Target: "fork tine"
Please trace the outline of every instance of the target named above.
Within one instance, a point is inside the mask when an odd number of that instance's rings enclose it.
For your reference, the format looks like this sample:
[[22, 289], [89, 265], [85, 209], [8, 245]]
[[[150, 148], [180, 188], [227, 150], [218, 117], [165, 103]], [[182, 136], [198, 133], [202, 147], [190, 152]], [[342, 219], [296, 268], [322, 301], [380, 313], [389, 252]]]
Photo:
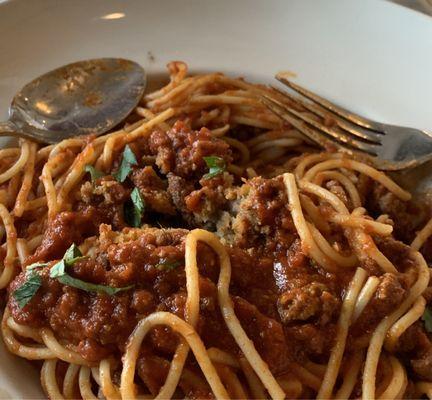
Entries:
[[349, 111], [331, 102], [296, 84], [287, 79], [284, 75], [280, 73], [276, 75], [276, 79], [307, 98], [316, 103], [320, 105], [330, 111], [351, 122], [356, 125], [362, 126], [362, 127], [379, 133], [383, 133], [383, 128], [381, 124], [376, 122], [360, 116]]
[[322, 118], [324, 118], [330, 114], [339, 127], [350, 134], [362, 140], [372, 143], [377, 144], [381, 144], [382, 133], [378, 133], [370, 130], [366, 130], [359, 126], [355, 126], [347, 121], [343, 120], [323, 107], [319, 104], [315, 103], [310, 103], [292, 95], [289, 93], [273, 86], [272, 85], [272, 89], [276, 91], [285, 97], [289, 98], [292, 102], [297, 102], [302, 105], [306, 109]]
[[[328, 148], [329, 143], [329, 139], [325, 138], [325, 136], [318, 131], [309, 128], [305, 123], [300, 121], [286, 113], [283, 108], [273, 101], [265, 97], [261, 98], [261, 100], [267, 107], [277, 115], [300, 131], [300, 132], [323, 148]], [[346, 152], [352, 154], [349, 150], [335, 142], [334, 145], [339, 151]]]
[[[269, 107], [269, 101], [274, 106], [279, 106], [271, 108], [273, 112], [274, 112], [282, 118], [293, 124], [293, 116], [297, 118], [295, 127], [305, 134], [310, 137], [311, 132], [305, 133], [305, 122], [318, 130], [318, 132], [314, 131], [315, 133], [313, 139], [317, 141], [317, 134], [321, 135], [318, 143], [322, 145], [322, 139], [327, 142], [325, 147], [328, 147], [329, 141], [342, 147], [347, 147], [353, 150], [361, 151], [373, 156], [377, 155], [376, 149], [375, 145], [362, 142], [342, 133], [337, 132], [327, 127], [321, 123], [306, 115], [298, 111], [288, 107], [279, 101], [267, 95], [263, 95], [266, 100], [265, 104]], [[297, 120], [300, 119], [303, 123]], [[290, 116], [286, 114], [292, 114]]]

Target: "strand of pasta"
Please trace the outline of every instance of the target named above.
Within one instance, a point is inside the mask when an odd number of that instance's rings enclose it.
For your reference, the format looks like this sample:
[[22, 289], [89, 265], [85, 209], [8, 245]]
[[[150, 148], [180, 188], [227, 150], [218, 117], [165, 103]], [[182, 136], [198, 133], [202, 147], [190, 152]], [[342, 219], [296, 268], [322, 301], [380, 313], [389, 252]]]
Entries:
[[394, 228], [390, 225], [375, 221], [370, 219], [359, 217], [355, 217], [351, 215], [338, 214], [334, 214], [329, 217], [330, 221], [341, 225], [356, 228], [361, 228], [363, 229], [381, 236], [387, 236], [391, 234]]
[[391, 192], [404, 201], [411, 199], [411, 194], [403, 189], [383, 173], [368, 165], [354, 160], [343, 158], [345, 159], [334, 159], [321, 162], [315, 165], [306, 172], [303, 179], [311, 181], [315, 176], [320, 171], [338, 168], [345, 168], [354, 170], [370, 177], [380, 183]]
[[220, 265], [220, 272], [217, 286], [218, 288], [218, 297], [220, 309], [225, 322], [231, 334], [244, 355], [268, 391], [272, 399], [283, 399], [285, 394], [270, 371], [267, 364], [264, 362], [251, 341], [247, 336], [234, 312], [232, 301], [229, 294], [229, 287], [231, 276], [231, 265], [229, 256], [225, 248], [214, 234], [201, 229], [195, 229], [192, 233], [200, 240], [204, 242], [212, 248], [218, 254]]
[[207, 351], [209, 358], [214, 362], [218, 362], [216, 363], [227, 365], [236, 369], [240, 368], [240, 364], [239, 363], [232, 355], [217, 348], [211, 347], [213, 348], [208, 348]]
[[426, 241], [432, 234], [432, 217], [419, 232], [418, 231], [415, 238], [412, 242], [411, 244], [411, 248], [416, 251], [419, 251], [420, 249]]
[[339, 265], [345, 267], [352, 267], [357, 264], [357, 260], [356, 255], [352, 254], [348, 256], [345, 256], [339, 253], [329, 244], [325, 238], [314, 225], [307, 222], [309, 228], [313, 238], [321, 250], [325, 254], [335, 262]]
[[64, 377], [63, 384], [63, 393], [64, 397], [68, 399], [72, 399], [76, 398], [75, 390], [77, 379], [81, 366], [75, 364], [69, 363]]
[[33, 181], [37, 147], [36, 143], [29, 143], [29, 153], [27, 161], [24, 168], [24, 173], [22, 182], [21, 187], [16, 197], [13, 213], [16, 217], [21, 217], [25, 209], [28, 200], [28, 196], [32, 186]]
[[426, 301], [424, 297], [420, 296], [415, 302], [410, 310], [392, 325], [387, 334], [385, 342], [385, 346], [386, 350], [390, 351], [394, 351], [394, 350], [401, 335], [414, 323], [421, 318], [425, 310], [426, 305]]
[[113, 383], [111, 377], [111, 369], [110, 360], [105, 359], [100, 362], [99, 367], [99, 371], [101, 386], [102, 391], [107, 400], [117, 400], [121, 399], [119, 390]]
[[[196, 326], [199, 314], [199, 278], [196, 249], [197, 243], [196, 239], [193, 234], [188, 234], [185, 241], [185, 263], [186, 283], [187, 295], [185, 311], [185, 319], [192, 327]], [[179, 344], [174, 356], [165, 382], [156, 398], [163, 399], [172, 397], [180, 379], [189, 351], [189, 346], [184, 341]]]
[[77, 364], [86, 366], [90, 363], [77, 353], [71, 350], [67, 349], [58, 342], [53, 333], [50, 329], [46, 328], [42, 328], [39, 332], [43, 341], [46, 346], [57, 358], [69, 363]]
[[194, 354], [197, 361], [213, 392], [217, 398], [223, 399], [228, 398], [228, 394], [208, 356], [205, 347], [196, 331], [186, 322], [173, 314], [160, 311], [151, 314], [139, 322], [129, 338], [126, 351], [123, 357], [123, 367], [121, 377], [120, 392], [123, 399], [135, 399], [134, 386], [134, 378], [136, 361], [143, 340], [151, 328], [158, 325], [164, 325], [168, 326], [183, 337], [188, 343]]
[[395, 399], [402, 395], [405, 389], [406, 385], [406, 374], [405, 370], [402, 365], [395, 356], [389, 356], [389, 358], [392, 370], [392, 378], [384, 392], [377, 398], [382, 399]]
[[29, 338], [33, 339], [36, 343], [42, 343], [42, 339], [40, 336], [39, 331], [33, 328], [23, 325], [16, 323], [12, 317], [7, 317], [6, 322], [7, 326], [15, 333], [24, 338]]
[[223, 364], [215, 363], [215, 367], [217, 372], [221, 379], [229, 394], [229, 399], [245, 399], [249, 398], [249, 396], [243, 387], [241, 383], [236, 375], [229, 366]]
[[[4, 342], [8, 350], [12, 353], [29, 360], [39, 360], [54, 359], [55, 355], [50, 349], [45, 346], [37, 345], [25, 345], [19, 342], [14, 336], [12, 329], [8, 326], [7, 322], [10, 316], [10, 311], [6, 308], [4, 311], [1, 325], [2, 329], [2, 334]], [[32, 334], [32, 336], [36, 337], [37, 333]], [[27, 336], [30, 336], [27, 331]]]
[[362, 313], [367, 305], [373, 297], [380, 282], [378, 277], [374, 276], [370, 276], [361, 290], [358, 296], [355, 306], [354, 312], [352, 318], [352, 324], [356, 321]]
[[19, 156], [15, 163], [7, 170], [0, 174], [0, 184], [1, 184], [7, 181], [22, 170], [27, 162], [29, 157], [30, 153], [31, 142], [27, 140], [22, 141], [21, 151]]
[[251, 394], [254, 399], [263, 399], [267, 398], [265, 389], [262, 383], [246, 358], [242, 357], [239, 361], [242, 370], [248, 383]]
[[361, 368], [364, 358], [365, 352], [361, 350], [360, 351], [356, 351], [353, 355], [347, 362], [348, 367], [345, 373], [343, 382], [339, 389], [333, 398], [343, 400], [345, 399], [349, 399], [357, 381], [357, 378]]
[[45, 360], [41, 369], [41, 383], [44, 390], [47, 394], [50, 399], [63, 400], [64, 398], [63, 394], [60, 391], [57, 381], [56, 377], [56, 373], [57, 359], [49, 359]]
[[337, 379], [345, 348], [348, 332], [358, 295], [366, 279], [367, 275], [366, 271], [361, 268], [357, 268], [353, 278], [350, 283], [343, 303], [337, 326], [337, 332], [334, 345], [331, 351], [330, 357], [327, 365], [327, 369], [322, 381], [320, 389], [316, 398], [323, 399], [330, 399], [332, 394], [333, 389]]
[[362, 392], [362, 399], [366, 400], [375, 397], [375, 385], [378, 362], [382, 347], [387, 333], [389, 329], [409, 308], [423, 292], [429, 283], [430, 275], [428, 267], [422, 255], [418, 252], [414, 252], [413, 256], [418, 267], [418, 276], [417, 280], [411, 288], [408, 296], [398, 308], [391, 314], [383, 319], [379, 324], [373, 333], [369, 343], [363, 375]]
[[88, 400], [86, 399], [93, 400], [98, 400], [98, 397], [94, 395], [92, 390], [90, 378], [91, 374], [91, 371], [89, 367], [85, 366], [81, 366], [79, 373], [78, 380], [79, 385], [80, 393], [83, 399]]
[[325, 254], [320, 249], [315, 242], [309, 229], [303, 214], [294, 175], [290, 173], [285, 173], [283, 176], [283, 180], [287, 191], [292, 217], [297, 231], [301, 239], [303, 251], [316, 261], [321, 266], [330, 271], [336, 271], [336, 264]]
[[0, 279], [0, 289], [5, 288], [10, 282], [14, 274], [15, 270], [14, 263], [16, 256], [16, 248], [17, 236], [16, 229], [14, 225], [14, 220], [7, 209], [3, 204], [0, 204], [0, 217], [3, 223], [6, 233], [6, 255], [3, 262], [3, 268], [1, 272]]
[[319, 186], [321, 186], [324, 180], [328, 180], [330, 179], [338, 181], [343, 187], [350, 197], [352, 204], [354, 208], [361, 206], [361, 201], [360, 196], [353, 182], [346, 176], [340, 172], [329, 170], [331, 171], [323, 171], [317, 174], [313, 182]]

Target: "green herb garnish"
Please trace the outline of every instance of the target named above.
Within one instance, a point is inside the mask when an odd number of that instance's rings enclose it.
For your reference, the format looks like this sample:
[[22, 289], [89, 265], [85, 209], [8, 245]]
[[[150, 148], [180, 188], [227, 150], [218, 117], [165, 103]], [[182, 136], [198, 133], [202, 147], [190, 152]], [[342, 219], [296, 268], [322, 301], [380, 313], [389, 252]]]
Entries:
[[50, 272], [50, 278], [57, 278], [65, 275], [66, 268], [74, 265], [77, 261], [88, 258], [85, 255], [84, 257], [78, 247], [73, 243], [66, 251], [62, 260], [61, 260], [51, 267]]
[[86, 282], [71, 276], [66, 272], [67, 268], [73, 266], [78, 261], [86, 258], [75, 244], [72, 244], [66, 252], [62, 260], [61, 260], [52, 267], [50, 271], [50, 277], [56, 279], [64, 285], [71, 286], [89, 292], [103, 292], [109, 295], [114, 295], [119, 292], [131, 289], [133, 285], [120, 288]]
[[97, 284], [89, 283], [73, 277], [67, 274], [58, 277], [59, 282], [65, 285], [70, 286], [89, 292], [98, 292], [98, 293], [102, 292], [107, 294], [111, 296], [123, 291], [131, 289], [134, 285], [130, 285], [125, 287], [117, 288], [109, 286]]
[[224, 172], [226, 168], [226, 164], [224, 159], [220, 157], [216, 156], [207, 156], [209, 157], [204, 157], [204, 161], [206, 162], [208, 169], [209, 167], [209, 172], [202, 177], [205, 179], [209, 179], [214, 177]]
[[31, 264], [26, 267], [26, 271], [29, 272], [29, 271], [34, 269], [41, 268], [48, 266], [48, 263], [37, 262], [32, 264]]
[[130, 145], [126, 145], [124, 150], [123, 153], [122, 160], [119, 169], [114, 175], [115, 179], [120, 182], [124, 182], [132, 170], [132, 166], [134, 166], [138, 165], [135, 155], [129, 146]]
[[180, 261], [172, 261], [165, 259], [164, 258], [161, 262], [156, 265], [156, 268], [160, 270], [173, 270], [175, 269], [182, 264]]
[[142, 217], [145, 209], [145, 202], [138, 188], [135, 187], [131, 193], [130, 198], [131, 202], [125, 204], [124, 212], [126, 221], [130, 226], [137, 227], [141, 226]]
[[86, 165], [84, 171], [90, 174], [91, 180], [93, 182], [100, 178], [104, 176], [104, 173], [95, 168], [94, 166], [90, 165]]
[[17, 302], [20, 308], [26, 306], [36, 293], [42, 284], [42, 280], [40, 276], [36, 271], [35, 267], [29, 270], [26, 274], [26, 281], [18, 288], [13, 292], [13, 297]]
[[430, 333], [432, 333], [432, 311], [430, 308], [426, 307], [424, 313], [422, 317], [422, 319], [424, 322], [426, 331]]

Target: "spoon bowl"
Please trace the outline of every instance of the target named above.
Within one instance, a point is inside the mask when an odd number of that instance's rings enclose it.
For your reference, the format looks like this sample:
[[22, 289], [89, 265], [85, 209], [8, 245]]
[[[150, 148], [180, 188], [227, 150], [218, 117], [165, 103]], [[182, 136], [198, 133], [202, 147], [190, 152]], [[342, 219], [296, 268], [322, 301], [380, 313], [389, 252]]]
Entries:
[[138, 104], [144, 92], [146, 84], [146, 75], [142, 67], [133, 61], [117, 58], [100, 58], [72, 63], [49, 72], [35, 79], [22, 88], [20, 92], [14, 97], [9, 110], [9, 120], [0, 124], [0, 136], [15, 136], [28, 138], [45, 143], [55, 143], [70, 137], [90, 134], [99, 135], [108, 131], [125, 119]]

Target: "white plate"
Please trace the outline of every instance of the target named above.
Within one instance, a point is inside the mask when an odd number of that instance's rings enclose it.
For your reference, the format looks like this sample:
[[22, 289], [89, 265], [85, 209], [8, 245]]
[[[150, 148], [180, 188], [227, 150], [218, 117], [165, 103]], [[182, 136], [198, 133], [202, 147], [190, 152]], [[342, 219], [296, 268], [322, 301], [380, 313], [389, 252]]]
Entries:
[[[288, 1], [284, 0], [220, 0], [216, 1], [190, 0], [170, 1], [66, 0], [10, 1], [0, 2], [0, 112], [5, 118], [9, 101], [20, 87], [37, 75], [64, 64], [81, 59], [109, 56], [127, 57], [142, 63], [150, 74], [160, 74], [168, 61], [175, 59], [184, 60], [196, 71], [218, 70], [269, 82], [277, 70], [289, 70], [297, 73], [299, 82], [342, 104], [371, 118], [387, 122], [432, 130], [432, 18], [383, 1], [367, 0]], [[0, 349], [0, 398], [28, 398], [41, 396], [37, 371], [25, 361], [7, 355]]]

